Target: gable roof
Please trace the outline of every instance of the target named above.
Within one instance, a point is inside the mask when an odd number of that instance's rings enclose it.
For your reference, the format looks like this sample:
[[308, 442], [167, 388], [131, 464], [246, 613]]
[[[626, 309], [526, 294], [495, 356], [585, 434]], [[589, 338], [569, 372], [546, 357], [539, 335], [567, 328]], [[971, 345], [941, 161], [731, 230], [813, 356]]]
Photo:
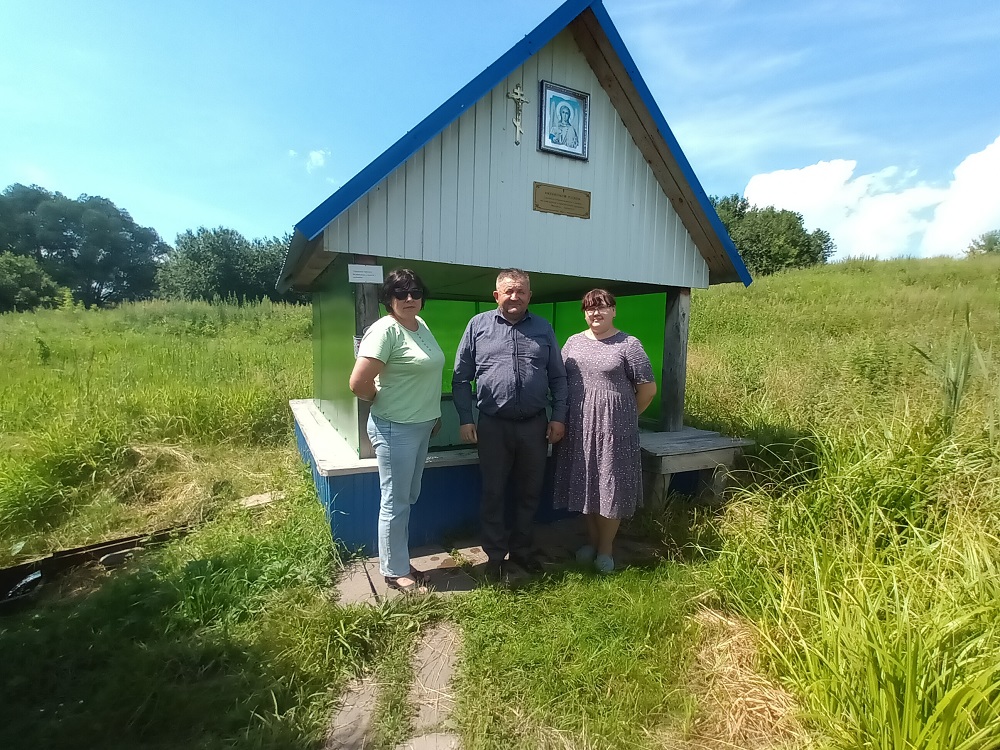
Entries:
[[290, 288], [295, 271], [306, 259], [307, 250], [328, 225], [465, 112], [564, 29], [570, 27], [637, 144], [656, 173], [657, 179], [694, 239], [710, 270], [710, 283], [740, 281], [748, 286], [752, 280], [732, 241], [689, 164], [607, 12], [600, 0], [567, 0], [521, 40], [295, 225], [295, 231], [276, 286], [283, 291]]

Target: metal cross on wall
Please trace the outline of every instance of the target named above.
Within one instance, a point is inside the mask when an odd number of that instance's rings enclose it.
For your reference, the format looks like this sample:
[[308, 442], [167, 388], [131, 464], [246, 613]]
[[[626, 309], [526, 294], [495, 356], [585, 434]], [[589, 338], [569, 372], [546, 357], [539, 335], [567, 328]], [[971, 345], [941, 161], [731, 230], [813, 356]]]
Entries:
[[530, 102], [524, 97], [522, 87], [520, 83], [514, 86], [513, 92], [508, 92], [505, 96], [515, 102], [515, 115], [512, 121], [515, 127], [515, 145], [519, 145], [522, 133], [522, 115], [523, 105]]

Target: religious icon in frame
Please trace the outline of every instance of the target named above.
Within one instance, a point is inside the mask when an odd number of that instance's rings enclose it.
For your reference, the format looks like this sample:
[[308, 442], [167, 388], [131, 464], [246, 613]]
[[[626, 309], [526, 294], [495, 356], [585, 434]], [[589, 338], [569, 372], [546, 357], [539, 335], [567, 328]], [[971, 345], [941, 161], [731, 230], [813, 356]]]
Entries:
[[584, 160], [589, 159], [589, 130], [590, 96], [591, 95], [543, 80], [540, 82], [538, 150]]

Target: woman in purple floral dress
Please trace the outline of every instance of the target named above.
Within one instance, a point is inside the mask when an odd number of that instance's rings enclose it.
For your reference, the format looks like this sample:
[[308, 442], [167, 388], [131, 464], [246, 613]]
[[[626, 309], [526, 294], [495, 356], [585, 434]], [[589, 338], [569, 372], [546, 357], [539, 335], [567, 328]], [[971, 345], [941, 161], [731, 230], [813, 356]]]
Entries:
[[587, 329], [570, 337], [562, 349], [568, 379], [569, 407], [565, 437], [556, 447], [554, 506], [580, 512], [584, 515], [590, 543], [577, 551], [578, 562], [593, 563], [599, 572], [608, 573], [614, 569], [613, 542], [622, 519], [631, 518], [642, 501], [642, 493], [638, 417], [650, 404], [657, 391], [650, 362], [639, 340], [615, 328], [615, 297], [604, 289], [593, 289], [584, 296], [582, 303]]

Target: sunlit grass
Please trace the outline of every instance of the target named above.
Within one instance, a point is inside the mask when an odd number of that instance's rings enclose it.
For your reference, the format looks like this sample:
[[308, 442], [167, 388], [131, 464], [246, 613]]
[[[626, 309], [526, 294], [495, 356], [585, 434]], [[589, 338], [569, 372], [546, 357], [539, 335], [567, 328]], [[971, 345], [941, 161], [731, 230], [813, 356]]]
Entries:
[[97, 579], [78, 591], [50, 597], [29, 611], [0, 620], [0, 650], [5, 655], [0, 690], [4, 719], [0, 724], [0, 747], [36, 747], [55, 748], [98, 747], [311, 748], [321, 743], [340, 687], [353, 675], [373, 668], [383, 653], [428, 616], [403, 606], [345, 608], [332, 605], [327, 593], [337, 560], [322, 509], [315, 500], [308, 475], [301, 471], [287, 480], [286, 498], [256, 511], [228, 508], [187, 536], [155, 552], [149, 552], [128, 568]]
[[[761, 279], [747, 290], [729, 286], [694, 293], [686, 409], [689, 423], [754, 439], [759, 444], [736, 474], [728, 506], [686, 538], [704, 547], [681, 560], [602, 578], [571, 569], [515, 592], [481, 590], [450, 606], [437, 602], [361, 608], [335, 606], [329, 587], [337, 562], [327, 525], [292, 445], [287, 399], [311, 393], [310, 315], [307, 307], [147, 303], [106, 311], [71, 310], [0, 316], [0, 355], [7, 366], [0, 378], [0, 563], [143, 529], [195, 520], [195, 532], [24, 615], [0, 621], [0, 697], [11, 720], [0, 726], [3, 747], [158, 746], [319, 747], [337, 693], [349, 676], [365, 671], [393, 684], [380, 703], [377, 743], [394, 747], [409, 732], [407, 656], [421, 624], [448, 614], [466, 634], [458, 680], [459, 724], [468, 748], [549, 747], [685, 747], [698, 705], [689, 683], [698, 628], [691, 615], [706, 603], [757, 632], [763, 667], [797, 699], [804, 725], [822, 747], [989, 750], [1000, 747], [1000, 412], [1000, 259], [963, 260], [859, 261]], [[236, 497], [281, 489], [286, 498], [255, 513], [236, 508]]]
[[573, 571], [514, 593], [484, 589], [462, 604], [458, 617], [465, 631], [465, 655], [460, 694], [464, 735], [469, 748], [608, 747], [647, 747], [658, 730], [682, 721], [690, 708], [690, 697], [681, 686], [694, 630], [684, 619], [694, 605], [690, 573], [675, 565], [652, 570], [627, 570], [609, 579]]
[[288, 398], [309, 394], [311, 387], [311, 318], [308, 308], [266, 302], [256, 305], [147, 302], [106, 311], [74, 309], [0, 316], [0, 357], [7, 369], [0, 383], [0, 429], [6, 444], [0, 455], [0, 562], [50, 551], [54, 544], [76, 546], [136, 530], [157, 516], [163, 523], [179, 523], [201, 515], [211, 501], [234, 493], [267, 491], [268, 467], [292, 439]]

